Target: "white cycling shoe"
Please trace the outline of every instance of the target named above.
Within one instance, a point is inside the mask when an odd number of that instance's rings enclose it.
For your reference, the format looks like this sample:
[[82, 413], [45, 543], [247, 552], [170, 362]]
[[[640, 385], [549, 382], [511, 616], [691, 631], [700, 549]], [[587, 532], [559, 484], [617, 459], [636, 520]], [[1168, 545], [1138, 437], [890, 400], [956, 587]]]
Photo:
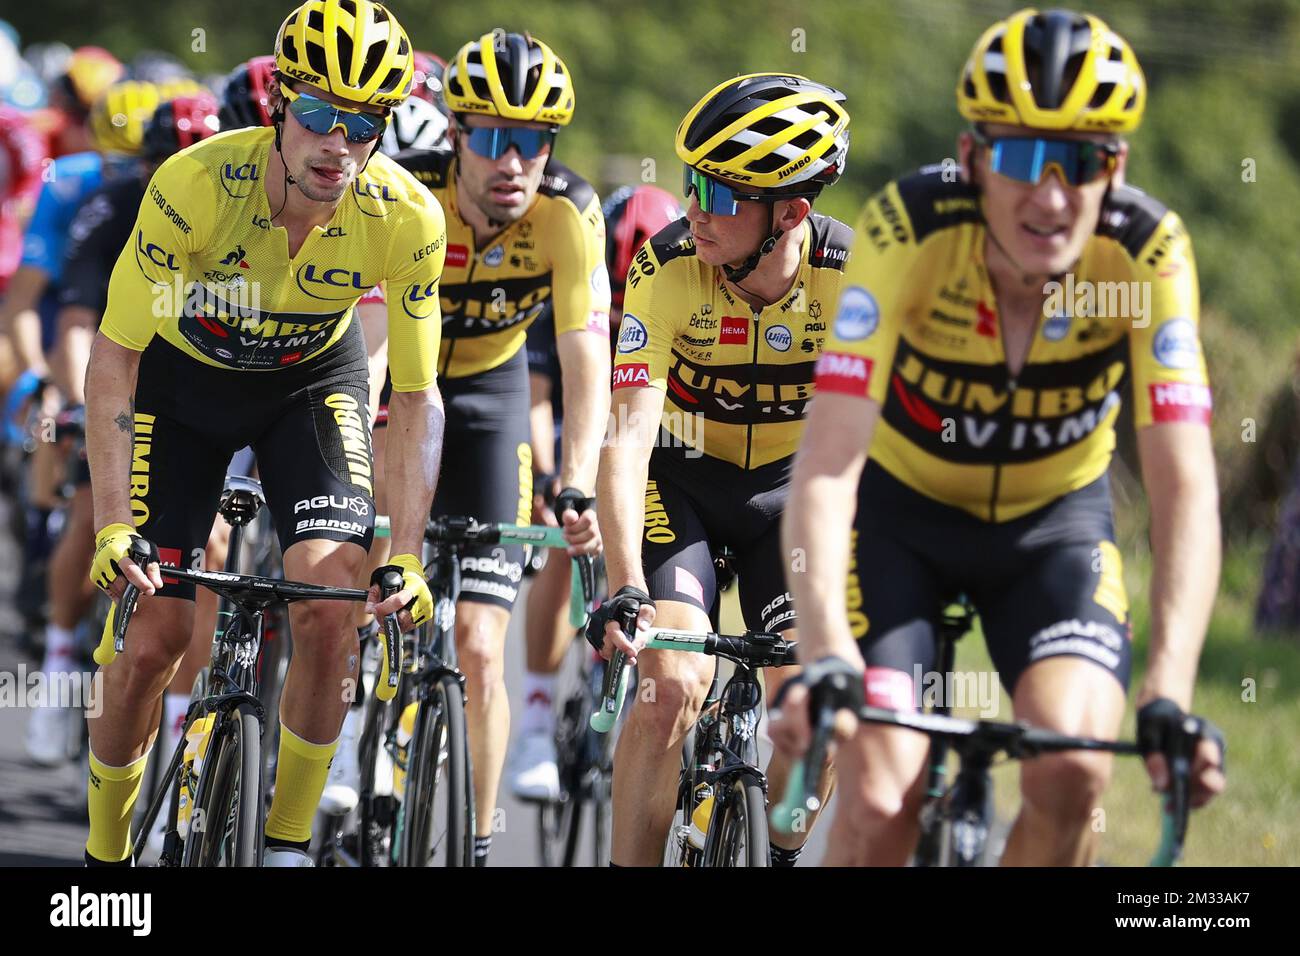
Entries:
[[81, 716], [81, 712], [74, 708], [57, 706], [44, 706], [32, 708], [25, 736], [25, 745], [28, 756], [33, 763], [43, 767], [58, 767], [71, 759], [70, 742], [74, 727], [74, 720]]
[[316, 866], [314, 862], [310, 856], [301, 850], [277, 846], [264, 848], [263, 864], [264, 868], [279, 867], [303, 868]]
[[550, 732], [530, 732], [519, 736], [514, 755], [510, 780], [511, 790], [517, 799], [531, 801], [553, 801], [560, 797], [560, 788], [554, 740]]

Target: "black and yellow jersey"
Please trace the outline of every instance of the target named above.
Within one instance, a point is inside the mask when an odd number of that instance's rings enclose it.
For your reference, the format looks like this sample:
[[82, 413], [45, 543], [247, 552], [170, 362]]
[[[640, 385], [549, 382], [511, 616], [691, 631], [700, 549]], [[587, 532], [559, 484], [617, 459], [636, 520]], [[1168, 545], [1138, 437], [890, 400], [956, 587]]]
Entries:
[[654, 236], [638, 252], [629, 271], [613, 377], [613, 388], [648, 386], [666, 391], [662, 426], [682, 444], [748, 470], [793, 455], [801, 437], [808, 400], [813, 396], [814, 365], [822, 348], [830, 313], [838, 297], [851, 233], [845, 224], [814, 212], [807, 217], [799, 271], [790, 291], [778, 302], [756, 311], [729, 290], [722, 270], [699, 261], [686, 219], [676, 221]]
[[477, 374], [502, 365], [524, 347], [528, 326], [548, 308], [553, 313], [556, 337], [569, 331], [588, 329], [608, 336], [610, 289], [604, 254], [605, 244], [604, 221], [597, 191], [573, 171], [552, 159], [528, 213], [477, 248], [473, 229], [460, 215], [456, 196], [454, 152], [413, 150], [400, 153], [396, 160], [432, 191], [447, 211], [448, 245], [441, 291], [443, 325], [438, 374], [452, 379]]
[[1115, 443], [1114, 426], [1125, 389], [1132, 391], [1136, 426], [1173, 421], [1210, 422], [1210, 392], [1198, 334], [1199, 304], [1196, 272], [1189, 236], [1179, 216], [1132, 186], [1113, 187], [1101, 211], [1099, 224], [1072, 273], [1053, 279], [1023, 369], [1012, 379], [1007, 368], [997, 304], [984, 260], [985, 234], [979, 191], [931, 167], [890, 184], [867, 204], [856, 225], [854, 245], [832, 332], [818, 367], [817, 388], [868, 397], [882, 404], [882, 415], [868, 455], [898, 480], [923, 493], [988, 521], [1011, 521], [1093, 481], [1107, 470]]
[[130, 240], [119, 255], [111, 279], [101, 332], [124, 347], [142, 352], [156, 334], [201, 363], [240, 371], [270, 371], [315, 360], [341, 338], [352, 320], [354, 303], [374, 285], [387, 280], [389, 363], [394, 390], [413, 391], [433, 385], [440, 332], [438, 285], [446, 244], [444, 215], [437, 202], [414, 178], [382, 154], [375, 154], [344, 195], [327, 225], [312, 230], [296, 256], [289, 258], [287, 230], [273, 226], [264, 182], [275, 131], [270, 128], [249, 128], [216, 135], [174, 155], [159, 167], [149, 184]]

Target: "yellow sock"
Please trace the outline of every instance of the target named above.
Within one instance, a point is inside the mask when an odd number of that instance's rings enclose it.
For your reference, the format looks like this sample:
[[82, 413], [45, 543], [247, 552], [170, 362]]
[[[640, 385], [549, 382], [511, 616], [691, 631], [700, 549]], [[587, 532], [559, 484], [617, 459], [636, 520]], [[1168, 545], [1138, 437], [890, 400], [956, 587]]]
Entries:
[[338, 746], [338, 739], [326, 744], [315, 744], [301, 738], [282, 724], [274, 795], [265, 828], [266, 837], [293, 842], [304, 842], [310, 840], [311, 824], [324, 789], [331, 760]]
[[100, 762], [92, 752], [89, 756], [88, 797], [89, 835], [86, 844], [86, 852], [96, 859], [107, 862], [119, 862], [127, 859], [131, 852], [130, 826], [133, 808], [139, 794], [148, 754], [122, 767], [109, 766]]

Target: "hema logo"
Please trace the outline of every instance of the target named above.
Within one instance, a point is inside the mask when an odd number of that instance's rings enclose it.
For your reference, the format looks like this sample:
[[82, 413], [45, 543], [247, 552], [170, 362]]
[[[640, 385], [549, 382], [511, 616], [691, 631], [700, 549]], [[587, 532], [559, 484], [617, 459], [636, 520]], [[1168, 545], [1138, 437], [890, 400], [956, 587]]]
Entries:
[[126, 893], [81, 893], [78, 886], [73, 885], [69, 893], [56, 893], [51, 898], [50, 925], [56, 927], [131, 927], [134, 936], [148, 936], [151, 932], [151, 894], [146, 892]]

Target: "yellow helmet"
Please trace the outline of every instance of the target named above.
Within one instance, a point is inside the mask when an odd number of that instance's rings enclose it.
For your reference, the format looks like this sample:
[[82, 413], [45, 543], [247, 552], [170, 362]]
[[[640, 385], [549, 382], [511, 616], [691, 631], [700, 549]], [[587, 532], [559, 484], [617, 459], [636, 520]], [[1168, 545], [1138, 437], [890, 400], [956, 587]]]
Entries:
[[287, 16], [277, 35], [274, 54], [276, 70], [288, 78], [306, 82], [355, 103], [389, 107], [400, 105], [411, 92], [414, 68], [413, 49], [406, 32], [386, 6], [366, 0], [308, 0]]
[[64, 76], [66, 86], [84, 110], [89, 110], [108, 88], [123, 77], [126, 69], [112, 54], [102, 48], [93, 46], [83, 46], [73, 52], [67, 63]]
[[813, 194], [838, 180], [843, 171], [849, 146], [849, 116], [843, 106], [844, 93], [796, 74], [758, 73], [733, 78], [715, 87], [690, 110], [677, 129], [675, 140], [676, 154], [689, 166], [724, 181], [783, 194]]
[[467, 113], [564, 126], [573, 118], [575, 99], [571, 74], [561, 59], [544, 43], [528, 34], [508, 33], [496, 30], [464, 45], [449, 62], [443, 77], [443, 97], [452, 113]]
[[996, 122], [1048, 130], [1124, 133], [1138, 128], [1146, 100], [1146, 82], [1131, 46], [1094, 15], [1055, 10], [1043, 13], [1028, 7], [989, 27], [975, 44], [956, 88], [960, 115], [973, 122]]
[[88, 122], [93, 145], [101, 152], [136, 156], [141, 150], [145, 126], [160, 103], [179, 96], [192, 95], [206, 91], [198, 81], [184, 79], [159, 85], [142, 81], [128, 80], [114, 84], [93, 106]]

